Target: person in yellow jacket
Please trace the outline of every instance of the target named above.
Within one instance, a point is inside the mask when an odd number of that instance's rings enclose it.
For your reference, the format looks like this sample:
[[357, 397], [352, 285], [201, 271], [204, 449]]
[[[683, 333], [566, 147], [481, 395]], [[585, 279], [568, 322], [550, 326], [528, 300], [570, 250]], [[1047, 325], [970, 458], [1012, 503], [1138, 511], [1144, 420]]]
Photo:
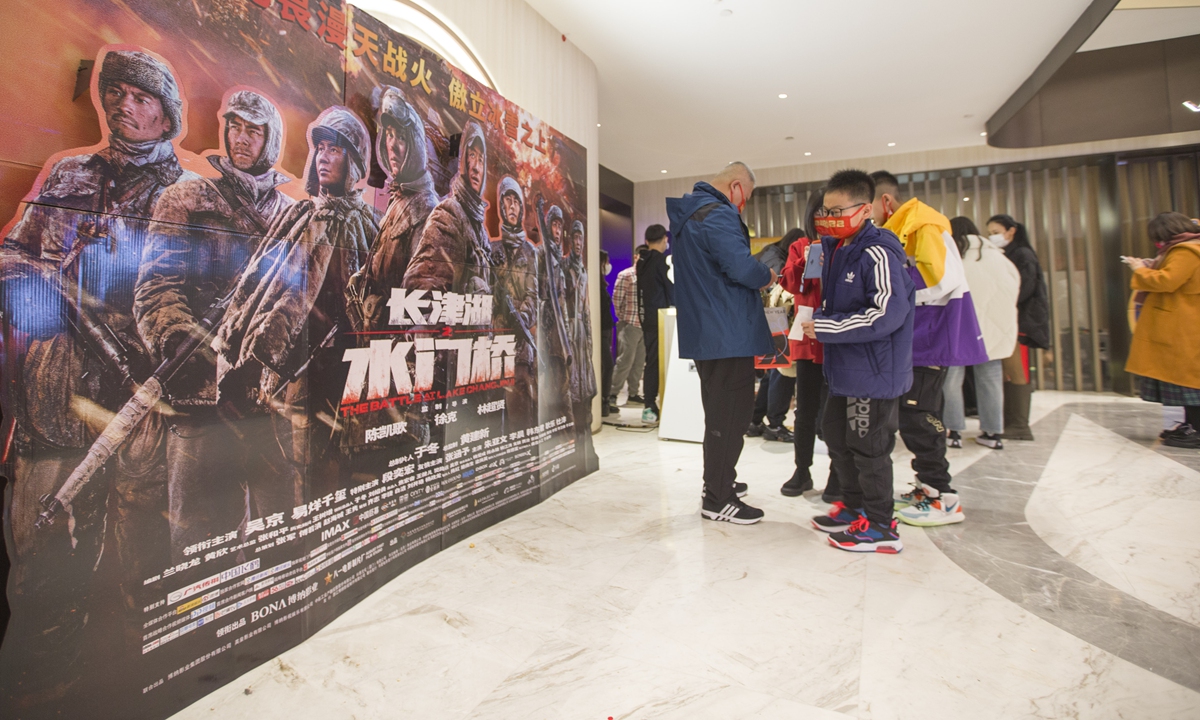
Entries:
[[919, 481], [913, 490], [896, 496], [897, 517], [908, 525], [931, 526], [961, 522], [964, 517], [958, 494], [952, 486], [946, 452], [946, 432], [942, 421], [944, 381], [949, 367], [981, 364], [989, 361], [986, 348], [970, 295], [963, 264], [947, 217], [913, 197], [902, 203], [900, 184], [895, 176], [883, 170], [871, 174], [877, 186], [872, 210], [875, 223], [897, 235], [907, 255], [907, 270], [916, 287], [916, 306], [913, 337], [913, 383], [911, 391], [901, 398], [899, 431], [903, 441], [915, 456], [912, 465]]
[[1131, 288], [1138, 293], [1134, 302], [1141, 307], [1125, 370], [1140, 377], [1140, 394], [1145, 401], [1185, 407], [1185, 422], [1161, 435], [1165, 445], [1186, 448], [1200, 448], [1200, 322], [1200, 223], [1181, 214], [1172, 212], [1159, 215], [1149, 223], [1148, 234], [1159, 250], [1155, 259], [1123, 258], [1133, 269]]

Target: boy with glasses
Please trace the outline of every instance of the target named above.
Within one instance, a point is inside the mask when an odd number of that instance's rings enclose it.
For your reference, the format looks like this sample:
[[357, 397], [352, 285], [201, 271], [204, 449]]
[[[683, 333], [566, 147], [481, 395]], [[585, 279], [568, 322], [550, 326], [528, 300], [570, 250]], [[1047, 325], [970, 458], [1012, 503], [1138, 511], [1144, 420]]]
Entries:
[[824, 370], [830, 389], [822, 426], [832, 463], [842, 481], [844, 502], [835, 502], [829, 515], [813, 518], [814, 527], [828, 534], [832, 546], [851, 552], [899, 553], [903, 548], [893, 515], [891, 455], [899, 422], [899, 398], [912, 386], [912, 343], [914, 308], [914, 286], [904, 269], [904, 251], [895, 235], [875, 226], [871, 221], [875, 184], [865, 172], [846, 170], [834, 174], [826, 187], [823, 204], [816, 212], [815, 225], [822, 238], [824, 258], [822, 273], [822, 306], [814, 311], [813, 320], [802, 324], [806, 335], [823, 343], [825, 355]]

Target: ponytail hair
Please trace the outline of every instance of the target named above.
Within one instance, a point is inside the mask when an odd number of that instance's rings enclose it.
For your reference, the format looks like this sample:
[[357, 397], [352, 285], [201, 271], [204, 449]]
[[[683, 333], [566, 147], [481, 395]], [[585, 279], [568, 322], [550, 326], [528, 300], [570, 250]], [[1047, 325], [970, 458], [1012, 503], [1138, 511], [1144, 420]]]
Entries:
[[1022, 224], [1014, 220], [1010, 215], [1004, 214], [1000, 214], [990, 217], [987, 224], [995, 223], [1003, 226], [1006, 230], [1015, 229], [1014, 236], [1012, 241], [1008, 247], [1022, 246], [1031, 248], [1026, 227]]

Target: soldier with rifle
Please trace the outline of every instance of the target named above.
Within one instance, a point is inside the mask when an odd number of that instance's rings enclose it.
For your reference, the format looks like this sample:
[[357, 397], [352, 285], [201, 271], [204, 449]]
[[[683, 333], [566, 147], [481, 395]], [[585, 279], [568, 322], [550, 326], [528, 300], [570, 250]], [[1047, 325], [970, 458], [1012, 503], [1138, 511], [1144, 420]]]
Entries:
[[[276, 169], [283, 141], [283, 118], [269, 99], [254, 90], [244, 89], [229, 94], [219, 117], [223, 123], [222, 152], [206, 158], [219, 175], [178, 183], [164, 192], [157, 204], [135, 294], [134, 312], [140, 334], [156, 361], [175, 359], [188, 339], [198, 337], [202, 317], [228, 292], [271, 227], [295, 201], [277, 189], [292, 179]], [[173, 564], [186, 560], [185, 548], [239, 528], [251, 513], [258, 518], [269, 507], [274, 512], [293, 507], [300, 478], [281, 453], [265, 417], [234, 424], [217, 409], [216, 361], [210, 347], [202, 342], [165, 388], [172, 410], [166, 435], [166, 479]], [[292, 478], [281, 482], [263, 483], [246, 480], [261, 477]]]
[[60, 158], [48, 171], [0, 248], [0, 284], [3, 288], [7, 346], [19, 352], [19, 376], [7, 404], [15, 418], [14, 446], [6, 472], [16, 480], [8, 507], [15, 547], [15, 561], [8, 591], [14, 615], [0, 660], [6, 695], [19, 685], [21, 697], [30, 702], [53, 702], [79, 678], [80, 634], [89, 617], [91, 576], [102, 551], [108, 493], [115, 490], [115, 531], [126, 607], [140, 610], [138, 594], [143, 580], [166, 566], [168, 544], [162, 476], [161, 427], [155, 414], [124, 442], [114, 461], [64, 509], [70, 518], [47, 531], [34, 531], [42, 496], [55, 493], [83, 458], [106, 419], [129, 398], [131, 386], [149, 374], [149, 362], [137, 336], [132, 313], [134, 284], [149, 221], [159, 197], [172, 183], [198, 177], [181, 169], [172, 140], [181, 133], [183, 102], [176, 79], [167, 65], [144, 51], [108, 51], [99, 64], [97, 97], [106, 128], [105, 144], [93, 152]]
[[500, 218], [500, 238], [492, 243], [493, 257], [494, 327], [510, 330], [516, 334], [515, 359], [515, 384], [505, 389], [505, 415], [508, 420], [505, 432], [530, 428], [538, 424], [537, 376], [538, 364], [536, 340], [539, 301], [537, 268], [539, 264], [539, 252], [527, 239], [523, 225], [524, 215], [524, 195], [518, 182], [509, 175], [499, 180], [496, 193]]
[[555, 204], [545, 211], [545, 200], [539, 196], [536, 207], [541, 245], [539, 275], [541, 298], [541, 309], [539, 326], [540, 354], [544, 359], [546, 371], [540, 389], [540, 415], [545, 421], [566, 415], [569, 421], [574, 419], [570, 399], [569, 376], [572, 359], [570, 339], [567, 329], [567, 305], [562, 246], [564, 220], [562, 210]]

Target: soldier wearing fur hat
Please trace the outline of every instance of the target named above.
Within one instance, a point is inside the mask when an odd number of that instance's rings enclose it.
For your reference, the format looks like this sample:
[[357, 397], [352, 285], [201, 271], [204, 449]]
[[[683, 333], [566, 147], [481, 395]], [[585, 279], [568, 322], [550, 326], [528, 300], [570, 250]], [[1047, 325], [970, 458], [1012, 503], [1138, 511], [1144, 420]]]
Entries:
[[437, 205], [429, 217], [404, 278], [403, 287], [468, 294], [491, 294], [490, 241], [484, 227], [484, 218], [487, 205], [482, 196], [486, 180], [487, 156], [486, 138], [481, 127], [476, 122], [468, 122], [461, 136], [459, 156], [459, 172], [452, 181], [450, 194]]
[[[183, 101], [175, 78], [166, 64], [146, 52], [113, 49], [103, 56], [97, 76], [98, 110], [107, 128], [106, 144], [95, 152], [61, 158], [50, 170], [0, 248], [0, 277], [6, 313], [16, 329], [28, 334], [17, 383], [23, 398], [10, 407], [16, 412], [15, 484], [10, 506], [16, 558], [9, 591], [15, 620], [9, 633], [29, 633], [29, 638], [7, 637], [0, 673], [20, 684], [30, 697], [56, 697], [79, 671], [71, 667], [80, 653], [79, 636], [88, 616], [90, 578], [101, 553], [109, 491], [115, 490], [115, 538], [124, 573], [122, 584], [127, 607], [141, 609], [138, 596], [143, 581], [167, 565], [164, 491], [158, 479], [162, 474], [161, 424], [152, 416], [126, 442], [115, 457], [72, 503], [69, 520], [35, 531], [40, 496], [55, 492], [84, 457], [106, 415], [119, 409], [130, 396], [130, 385], [149, 375], [148, 362], [137, 336], [132, 311], [134, 286], [148, 223], [159, 197], [173, 184], [196, 176], [181, 169], [171, 141], [181, 133]], [[76, 331], [85, 314], [88, 325], [109, 335], [110, 348], [122, 347], [122, 353], [101, 353]], [[69, 297], [85, 297], [87, 306], [66, 311]]]
[[566, 287], [568, 331], [573, 359], [570, 374], [570, 395], [578, 433], [590, 435], [591, 399], [597, 394], [596, 381], [592, 356], [592, 344], [588, 290], [588, 276], [583, 256], [585, 232], [583, 222], [576, 220], [572, 224], [566, 239], [565, 283]]
[[[344, 383], [343, 350], [354, 344], [346, 338], [351, 329], [346, 293], [351, 277], [365, 266], [371, 243], [380, 231], [373, 209], [363, 201], [356, 185], [366, 175], [369, 140], [365, 126], [347, 107], [335, 106], [324, 111], [309, 127], [310, 156], [304, 181], [310, 198], [291, 205], [255, 252], [237, 282], [228, 311], [217, 330], [212, 349], [217, 351], [218, 401], [236, 407], [242, 415], [272, 415], [281, 444], [289, 450], [295, 470], [317, 482], [310, 487], [317, 497], [325, 493], [322, 480], [337, 484], [344, 451], [352, 440], [333, 428]], [[279, 507], [255, 507], [255, 517], [282, 511], [293, 476], [262, 478], [277, 485], [261, 496], [276, 498]]]
[[377, 330], [386, 324], [386, 303], [392, 287], [400, 287], [419, 241], [427, 219], [439, 201], [427, 164], [426, 136], [424, 123], [399, 89], [388, 86], [382, 94], [377, 122], [376, 158], [388, 177], [388, 204], [369, 262], [361, 277], [356, 279], [355, 293], [361, 298], [362, 327], [356, 329]]
[[[156, 364], [173, 356], [180, 344], [199, 328], [199, 322], [214, 302], [226, 295], [267, 231], [295, 201], [277, 189], [291, 179], [275, 169], [282, 148], [283, 124], [280, 113], [267, 97], [246, 88], [229, 95], [222, 110], [224, 154], [213, 154], [206, 159], [220, 175], [178, 183], [165, 191], [157, 203], [136, 290], [134, 311], [140, 333]], [[272, 442], [251, 443], [239, 440], [218, 416], [215, 356], [203, 346], [167, 386], [173, 413], [166, 438], [167, 476], [172, 562], [183, 562], [186, 547], [238, 528], [246, 514], [245, 492], [239, 484], [242, 477], [293, 473]], [[269, 485], [253, 484], [251, 502], [257, 507], [276, 507], [291, 502], [296, 492]], [[261, 497], [265, 491], [284, 491], [284, 498]]]
[[492, 243], [494, 268], [494, 326], [516, 332], [516, 350], [515, 384], [505, 389], [507, 427], [506, 432], [533, 427], [538, 424], [537, 378], [538, 367], [536, 339], [539, 304], [537, 267], [539, 263], [538, 250], [527, 240], [524, 228], [524, 193], [515, 179], [505, 175], [499, 182], [496, 190], [500, 221], [500, 238]]

